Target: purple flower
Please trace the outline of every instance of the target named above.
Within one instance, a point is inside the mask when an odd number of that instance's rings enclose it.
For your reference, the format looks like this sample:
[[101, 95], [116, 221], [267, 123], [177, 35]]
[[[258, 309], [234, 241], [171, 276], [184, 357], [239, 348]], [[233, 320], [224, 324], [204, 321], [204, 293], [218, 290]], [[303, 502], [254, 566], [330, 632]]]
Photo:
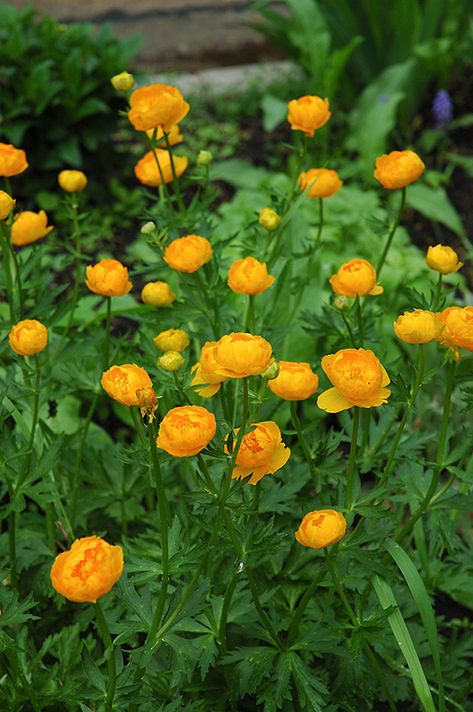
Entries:
[[442, 129], [446, 130], [451, 122], [453, 114], [453, 105], [450, 97], [447, 91], [443, 89], [439, 90], [434, 98], [432, 105], [432, 111], [434, 119], [434, 125], [436, 129]]

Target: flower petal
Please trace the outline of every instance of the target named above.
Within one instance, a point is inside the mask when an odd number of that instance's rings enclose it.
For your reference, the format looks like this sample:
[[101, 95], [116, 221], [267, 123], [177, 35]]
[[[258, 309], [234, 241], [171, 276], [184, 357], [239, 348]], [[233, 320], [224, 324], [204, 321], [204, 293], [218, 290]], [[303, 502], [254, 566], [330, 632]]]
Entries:
[[354, 403], [350, 401], [336, 388], [330, 388], [318, 397], [317, 402], [318, 407], [330, 413], [337, 413], [347, 409], [353, 407]]
[[382, 294], [384, 292], [384, 288], [381, 285], [377, 284], [369, 293], [370, 295], [374, 295], [374, 296]]

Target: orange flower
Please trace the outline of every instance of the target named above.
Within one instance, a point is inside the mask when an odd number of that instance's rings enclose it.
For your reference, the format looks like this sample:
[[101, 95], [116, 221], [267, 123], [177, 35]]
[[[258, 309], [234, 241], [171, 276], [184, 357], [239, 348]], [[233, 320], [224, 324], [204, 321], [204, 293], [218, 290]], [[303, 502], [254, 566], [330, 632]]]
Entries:
[[139, 88], [130, 95], [130, 104], [131, 108], [128, 114], [128, 118], [136, 130], [143, 131], [161, 126], [167, 132], [173, 125], [179, 123], [186, 115], [190, 108], [189, 104], [185, 101], [180, 91], [174, 87], [162, 84], [154, 84]]
[[157, 442], [157, 447], [176, 457], [185, 457], [195, 455], [205, 448], [215, 435], [216, 429], [216, 423], [214, 415], [205, 408], [200, 406], [189, 406], [174, 407], [166, 414], [161, 422]]
[[158, 307], [164, 307], [169, 306], [175, 301], [176, 296], [172, 291], [168, 283], [160, 281], [146, 283], [141, 292], [141, 299], [146, 304]]
[[190, 370], [194, 374], [190, 384], [194, 391], [200, 396], [205, 398], [214, 396], [220, 389], [221, 383], [226, 379], [221, 379], [220, 377], [216, 377], [219, 380], [214, 380], [215, 377], [212, 374], [206, 374], [202, 369], [200, 363], [196, 363]]
[[428, 267], [444, 275], [456, 272], [463, 266], [463, 262], [459, 261], [457, 253], [449, 246], [439, 244], [435, 246], [429, 246], [425, 259], [425, 261]]
[[128, 407], [135, 406], [145, 407], [149, 405], [152, 400], [156, 400], [152, 382], [146, 370], [134, 364], [125, 364], [121, 365], [114, 365], [102, 374], [101, 385], [109, 396], [118, 402]]
[[220, 338], [218, 342], [209, 342], [206, 357], [205, 365], [201, 358], [201, 364], [204, 371], [208, 374], [213, 374], [223, 380], [227, 378], [242, 378], [253, 375], [260, 375], [273, 362], [271, 345], [263, 337], [245, 333], [231, 333]]
[[303, 96], [296, 100], [293, 100], [288, 103], [288, 114], [287, 118], [292, 130], [299, 130], [304, 132], [306, 136], [312, 137], [315, 131], [323, 126], [329, 120], [331, 113], [329, 110], [329, 102], [327, 98], [323, 99], [317, 96]]
[[[183, 136], [180, 132], [180, 128], [177, 123], [169, 128], [166, 132], [168, 136], [168, 141], [170, 146], [172, 146], [182, 142], [183, 140]], [[167, 144], [164, 139], [164, 132], [161, 126], [160, 127], [147, 130], [146, 133], [149, 139], [153, 139], [159, 143], [160, 148], [165, 148]]]
[[76, 170], [62, 170], [58, 176], [58, 182], [63, 191], [71, 193], [83, 191], [87, 185], [87, 177], [82, 171]]
[[6, 191], [0, 190], [0, 220], [5, 220], [10, 215], [13, 210], [15, 206], [16, 202]]
[[[163, 181], [167, 184], [173, 181], [173, 175], [169, 151], [162, 149], [155, 149], [154, 152], [150, 151], [143, 156], [134, 167], [134, 172], [137, 179], [143, 184], [148, 186], [155, 187], [162, 185]], [[188, 158], [180, 156], [173, 155], [173, 159], [175, 171], [178, 178], [184, 173], [188, 166]], [[158, 168], [158, 162], [160, 169]]]
[[266, 264], [263, 263], [252, 257], [247, 257], [235, 261], [229, 270], [227, 283], [231, 290], [237, 293], [251, 295], [259, 294], [274, 284], [275, 278], [268, 274]]
[[389, 376], [372, 350], [350, 348], [340, 350], [335, 354], [327, 355], [323, 357], [321, 364], [324, 371], [334, 387], [329, 389], [320, 395], [317, 401], [319, 408], [331, 413], [336, 413], [354, 406], [366, 408], [377, 406], [386, 403], [391, 391], [384, 387], [390, 383]]
[[15, 148], [13, 145], [9, 144], [0, 143], [0, 177], [11, 177], [19, 174], [26, 170], [28, 166], [28, 163], [26, 159], [26, 155], [24, 150]]
[[343, 184], [335, 170], [320, 168], [313, 168], [300, 174], [298, 180], [301, 191], [306, 192], [313, 183], [308, 193], [308, 197], [313, 198], [327, 198], [339, 191]]
[[37, 213], [30, 211], [24, 211], [14, 216], [14, 221], [11, 228], [12, 243], [16, 246], [24, 246], [35, 242], [48, 235], [54, 229], [53, 226], [47, 226], [48, 218], [44, 210], [42, 210]]
[[102, 538], [95, 536], [91, 536], [75, 540], [70, 549], [58, 555], [51, 569], [50, 577], [53, 588], [60, 594], [69, 600], [75, 602], [88, 602], [95, 603], [97, 599], [109, 592], [113, 586], [120, 578], [123, 570], [123, 551], [121, 546], [110, 545]]
[[459, 348], [464, 348], [469, 351], [473, 351], [473, 306], [460, 307], [454, 306], [445, 309], [441, 312], [440, 317], [445, 326], [441, 336], [441, 340], [454, 351], [456, 360], [459, 358]]
[[303, 362], [299, 362], [279, 361], [279, 373], [277, 377], [268, 381], [268, 386], [270, 390], [282, 399], [291, 401], [304, 400], [308, 398], [315, 393], [318, 387], [318, 377], [312, 370], [309, 363]]
[[120, 261], [113, 259], [101, 259], [97, 264], [86, 267], [86, 286], [93, 292], [103, 296], [113, 297], [126, 295], [131, 289], [133, 285], [128, 278], [128, 270]]
[[377, 276], [374, 267], [365, 259], [358, 258], [345, 263], [341, 266], [337, 273], [331, 277], [329, 281], [335, 293], [346, 297], [353, 298], [357, 296], [374, 295], [379, 295], [384, 291], [382, 287], [376, 283]]
[[295, 535], [296, 540], [301, 544], [310, 548], [319, 549], [329, 546], [338, 542], [344, 536], [346, 529], [346, 521], [343, 514], [334, 510], [329, 509], [327, 510], [317, 510], [310, 512], [304, 516], [298, 530]]
[[[253, 430], [243, 436], [236, 460], [236, 465], [232, 472], [232, 479], [243, 479], [251, 475], [248, 484], [256, 485], [265, 475], [272, 474], [285, 465], [290, 457], [291, 452], [282, 441], [279, 427], [272, 420], [252, 424]], [[234, 448], [239, 429], [234, 429]], [[226, 445], [224, 450], [228, 453]]]
[[391, 153], [382, 155], [376, 159], [376, 169], [373, 174], [376, 179], [382, 184], [384, 188], [392, 190], [403, 188], [417, 180], [424, 173], [425, 166], [420, 157], [414, 152], [410, 150], [405, 150], [401, 151], [392, 151]]
[[13, 351], [22, 356], [29, 356], [43, 351], [46, 347], [48, 342], [48, 330], [46, 326], [37, 320], [31, 319], [26, 319], [19, 322], [13, 326], [9, 333], [9, 342]]
[[169, 329], [159, 333], [153, 340], [154, 345], [159, 349], [165, 352], [168, 351], [176, 351], [181, 352], [186, 349], [190, 342], [188, 335], [183, 329]]
[[212, 255], [212, 249], [209, 241], [204, 237], [198, 235], [190, 234], [174, 240], [166, 248], [163, 255], [164, 261], [173, 269], [180, 272], [192, 273], [196, 271], [211, 259]]
[[411, 312], [404, 312], [394, 323], [394, 330], [397, 337], [407, 343], [414, 344], [421, 344], [430, 342], [439, 339], [444, 327], [442, 320], [439, 314], [431, 311], [419, 309], [415, 309]]

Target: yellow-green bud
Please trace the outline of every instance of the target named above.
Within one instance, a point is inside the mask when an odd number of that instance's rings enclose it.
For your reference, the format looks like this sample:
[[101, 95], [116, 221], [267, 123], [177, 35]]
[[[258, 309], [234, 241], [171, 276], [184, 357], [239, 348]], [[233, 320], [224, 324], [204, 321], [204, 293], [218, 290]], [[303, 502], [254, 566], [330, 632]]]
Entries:
[[258, 221], [265, 229], [271, 232], [277, 229], [281, 221], [281, 217], [273, 210], [269, 208], [263, 208], [259, 213]]
[[206, 166], [210, 165], [213, 159], [213, 156], [211, 152], [206, 150], [200, 150], [198, 155], [197, 158], [197, 165], [205, 167]]
[[140, 232], [145, 235], [149, 235], [156, 231], [156, 226], [154, 222], [150, 221], [147, 221], [141, 228]]
[[6, 192], [0, 189], [0, 220], [4, 220], [10, 215], [14, 208], [16, 201]]
[[185, 360], [181, 353], [177, 351], [167, 351], [157, 360], [157, 364], [166, 371], [175, 372], [179, 370], [184, 364]]
[[115, 90], [123, 92], [129, 91], [135, 85], [135, 81], [133, 75], [126, 71], [121, 72], [121, 73], [114, 76], [110, 80]]
[[267, 367], [260, 375], [266, 380], [272, 380], [276, 378], [279, 374], [280, 368], [278, 362], [275, 361]]
[[346, 297], [341, 295], [339, 295], [334, 298], [333, 303], [334, 308], [339, 311], [343, 311], [350, 308], [350, 307], [352, 303], [349, 298]]

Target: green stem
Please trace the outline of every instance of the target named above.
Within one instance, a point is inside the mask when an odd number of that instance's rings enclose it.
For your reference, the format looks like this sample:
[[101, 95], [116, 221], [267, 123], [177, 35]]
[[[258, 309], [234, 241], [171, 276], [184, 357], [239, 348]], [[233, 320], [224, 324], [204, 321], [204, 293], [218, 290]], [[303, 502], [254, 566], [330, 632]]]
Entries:
[[99, 394], [97, 393], [90, 404], [82, 431], [76, 458], [73, 476], [72, 478], [71, 497], [71, 509], [70, 520], [72, 532], [75, 527], [78, 501], [79, 484], [80, 478], [82, 459], [86, 438], [99, 398]]
[[163, 128], [163, 134], [167, 149], [169, 154], [170, 160], [171, 169], [173, 178], [173, 185], [179, 210], [182, 216], [186, 214], [186, 208], [184, 204], [177, 175], [175, 168], [174, 159], [168, 134]]
[[19, 490], [28, 474], [30, 469], [33, 452], [34, 441], [39, 415], [39, 405], [40, 387], [41, 375], [38, 357], [36, 353], [33, 357], [35, 366], [35, 371], [33, 389], [32, 418], [30, 434], [28, 441], [26, 458], [16, 485], [15, 491]]
[[[150, 138], [150, 146], [157, 166], [161, 181], [161, 185], [158, 188], [160, 199], [164, 197], [164, 200], [169, 203], [169, 193], [162, 169], [159, 160], [158, 156], [156, 152], [155, 140]], [[172, 210], [172, 206], [170, 205], [170, 206]]]
[[13, 295], [13, 284], [10, 266], [10, 256], [11, 254], [5, 227], [2, 221], [0, 221], [0, 236], [3, 255], [3, 260], [6, 284], [7, 286], [8, 300], [10, 316], [10, 322], [12, 326], [15, 322], [15, 317]]
[[353, 488], [353, 480], [355, 471], [357, 443], [359, 423], [360, 414], [360, 410], [356, 405], [354, 408], [352, 432], [348, 466], [347, 471], [347, 476], [345, 496], [345, 508], [348, 512], [352, 510]]
[[10, 580], [12, 589], [17, 591], [18, 587], [17, 567], [16, 550], [16, 533], [17, 511], [11, 511], [8, 516], [8, 538], [9, 550], [10, 572]]
[[287, 648], [291, 647], [296, 640], [301, 620], [306, 608], [310, 601], [314, 592], [319, 585], [325, 574], [323, 571], [319, 576], [315, 578], [305, 592], [299, 604], [287, 634]]
[[248, 306], [245, 321], [245, 331], [248, 331], [254, 335], [256, 327], [255, 324], [255, 314], [254, 295], [248, 295]]
[[301, 280], [298, 292], [295, 301], [288, 318], [288, 323], [291, 323], [299, 307], [303, 297], [306, 286], [309, 284], [312, 278], [312, 270], [314, 257], [317, 254], [322, 232], [324, 222], [323, 205], [323, 200], [318, 198], [319, 206], [319, 220], [318, 231], [306, 265], [306, 278]]
[[435, 294], [432, 306], [432, 311], [436, 311], [438, 307], [441, 300], [442, 291], [443, 275], [442, 273], [439, 273], [438, 282], [437, 282]]
[[246, 572], [254, 604], [263, 625], [266, 630], [278, 648], [283, 652], [284, 647], [277, 634], [276, 633], [268, 616], [262, 607], [253, 573], [250, 567], [247, 567]]
[[400, 222], [401, 217], [404, 209], [406, 198], [406, 188], [404, 187], [401, 192], [401, 200], [399, 209], [395, 220], [392, 226], [387, 239], [383, 252], [376, 268], [377, 276], [378, 280], [386, 258], [393, 239], [397, 228]]
[[238, 579], [238, 574], [233, 573], [230, 583], [227, 588], [223, 601], [218, 630], [218, 641], [221, 647], [222, 654], [225, 654], [227, 649], [226, 640], [226, 628], [229, 609]]
[[106, 370], [109, 364], [110, 336], [111, 325], [112, 311], [112, 297], [106, 297], [106, 316], [105, 337], [103, 349], [103, 369]]
[[360, 295], [357, 295], [355, 300], [357, 313], [358, 332], [359, 342], [359, 346], [362, 347], [364, 346], [364, 336], [363, 319]]
[[318, 494], [320, 485], [319, 478], [319, 474], [304, 434], [302, 428], [301, 423], [297, 414], [297, 409], [298, 401], [291, 401], [290, 404], [291, 419], [295, 429], [299, 442], [304, 453], [305, 458], [309, 466], [315, 490]]
[[[198, 270], [192, 274], [194, 274], [200, 292], [204, 300], [205, 306], [205, 315], [206, 315], [213, 332], [215, 339], [218, 340], [221, 336], [217, 325], [218, 323], [218, 312], [216, 304], [212, 305], [210, 301]], [[212, 312], [214, 316], [212, 319]]]
[[95, 604], [96, 620], [105, 650], [105, 657], [107, 661], [108, 677], [105, 705], [105, 712], [111, 712], [113, 709], [113, 704], [116, 687], [116, 668], [113, 644], [106, 620], [98, 600]]
[[342, 308], [339, 312], [344, 322], [346, 327], [353, 347], [356, 348], [357, 346], [355, 338], [349, 322], [346, 317], [345, 312]]

